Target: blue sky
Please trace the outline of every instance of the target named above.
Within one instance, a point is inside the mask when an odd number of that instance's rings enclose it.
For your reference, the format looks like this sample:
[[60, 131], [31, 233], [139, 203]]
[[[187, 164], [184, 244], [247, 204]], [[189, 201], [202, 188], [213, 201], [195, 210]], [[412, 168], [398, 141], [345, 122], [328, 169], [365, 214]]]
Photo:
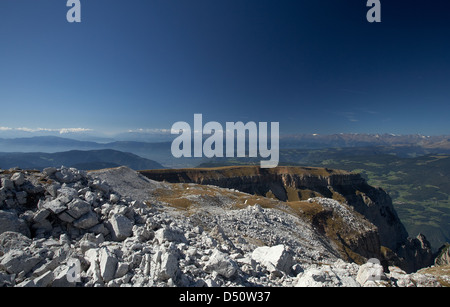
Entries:
[[372, 24], [366, 21], [366, 0], [282, 0], [81, 0], [82, 23], [71, 24], [66, 21], [66, 0], [0, 0], [0, 128], [50, 129], [79, 128], [105, 133], [113, 133], [141, 129], [168, 129], [177, 121], [193, 122], [193, 113], [202, 113], [205, 121], [257, 121], [280, 122], [281, 133], [347, 133], [450, 134], [450, 3], [444, 0], [412, 1], [382, 1], [382, 23]]

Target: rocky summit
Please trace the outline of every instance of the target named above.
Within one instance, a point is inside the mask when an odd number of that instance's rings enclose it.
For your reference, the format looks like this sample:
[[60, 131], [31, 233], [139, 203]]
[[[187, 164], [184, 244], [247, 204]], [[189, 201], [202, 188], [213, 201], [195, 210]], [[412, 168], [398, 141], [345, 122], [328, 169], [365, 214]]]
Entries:
[[[386, 236], [386, 228], [403, 230], [383, 193], [367, 186], [362, 179], [342, 174], [332, 179], [326, 174], [295, 174], [284, 177], [284, 186], [276, 185], [278, 176], [272, 177], [272, 193], [281, 197], [270, 197], [269, 189], [264, 194], [240, 190], [236, 187], [221, 187], [209, 182], [167, 182], [156, 181], [125, 167], [86, 172], [71, 168], [46, 168], [41, 172], [16, 169], [0, 171], [0, 287], [64, 287], [86, 286], [128, 287], [153, 286], [213, 287], [243, 286], [332, 287], [388, 286], [401, 287], [427, 286], [436, 287], [449, 284], [449, 276], [438, 269], [443, 260], [433, 266], [410, 273], [430, 260], [426, 238], [407, 239], [405, 233], [393, 234], [390, 240]], [[252, 181], [247, 181], [249, 187], [260, 188]], [[445, 255], [442, 251], [440, 259], [447, 259]], [[283, 188], [288, 199], [283, 199]]]

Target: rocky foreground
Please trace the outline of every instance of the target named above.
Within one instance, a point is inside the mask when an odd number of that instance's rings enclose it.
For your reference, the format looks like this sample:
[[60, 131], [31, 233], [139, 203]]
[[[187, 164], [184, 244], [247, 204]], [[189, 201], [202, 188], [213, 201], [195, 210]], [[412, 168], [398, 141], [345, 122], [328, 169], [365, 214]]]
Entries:
[[[194, 287], [239, 286], [350, 286], [437, 287], [450, 284], [449, 275], [435, 274], [430, 270], [408, 274], [394, 266], [384, 269], [375, 258], [364, 264], [344, 261], [340, 248], [309, 220], [293, 213], [293, 209], [278, 201], [264, 200], [255, 196], [229, 189], [193, 184], [172, 184], [153, 181], [127, 168], [110, 169], [86, 173], [73, 168], [47, 168], [42, 172], [17, 170], [0, 171], [0, 286], [43, 287], [105, 286], [109, 287], [174, 286]], [[332, 199], [312, 198], [305, 205], [319, 206], [333, 212], [332, 217], [346, 221], [350, 230], [363, 230], [370, 234], [376, 231], [375, 227], [344, 204]]]

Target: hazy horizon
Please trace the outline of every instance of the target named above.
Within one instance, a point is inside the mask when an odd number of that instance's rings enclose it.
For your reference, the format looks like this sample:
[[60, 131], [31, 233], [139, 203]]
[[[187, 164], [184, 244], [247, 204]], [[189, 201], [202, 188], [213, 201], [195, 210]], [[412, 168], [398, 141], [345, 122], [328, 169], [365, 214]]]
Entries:
[[[113, 134], [113, 133], [106, 134], [95, 131], [78, 131], [66, 129], [56, 129], [52, 130], [48, 129], [37, 130], [27, 129], [7, 129], [2, 130], [0, 126], [0, 139], [9, 140], [22, 139], [46, 138], [50, 137], [80, 141], [84, 141], [100, 143], [104, 143], [120, 141], [130, 141], [148, 143], [166, 143], [171, 142], [178, 136], [163, 130], [159, 131], [155, 129], [151, 131], [125, 131]], [[286, 134], [280, 134], [280, 140], [295, 140], [301, 138], [322, 139], [335, 136], [349, 137], [353, 136], [362, 138], [367, 137], [373, 139], [378, 137], [385, 138], [396, 138], [400, 139], [409, 137], [414, 138], [419, 137], [428, 139], [445, 139], [450, 138], [450, 134], [434, 135], [412, 134], [376, 133], [339, 133], [327, 134], [305, 133], [288, 133]], [[204, 139], [208, 138], [208, 135], [203, 135]]]

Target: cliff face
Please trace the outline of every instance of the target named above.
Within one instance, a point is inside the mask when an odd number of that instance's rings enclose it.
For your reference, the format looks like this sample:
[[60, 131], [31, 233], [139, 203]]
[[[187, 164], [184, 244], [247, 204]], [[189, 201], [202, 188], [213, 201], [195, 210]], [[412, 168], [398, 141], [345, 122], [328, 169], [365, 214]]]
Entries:
[[327, 186], [347, 186], [363, 184], [365, 180], [358, 175], [342, 171], [317, 168], [289, 167], [280, 167], [273, 169], [262, 169], [258, 167], [248, 166], [244, 167], [228, 167], [205, 169], [157, 170], [141, 171], [142, 174], [151, 179], [159, 181], [167, 181], [173, 183], [194, 183], [206, 185], [213, 185], [226, 188], [231, 188], [251, 194], [266, 195], [269, 191], [273, 193], [277, 199], [284, 201], [288, 201], [299, 200], [294, 194], [290, 195], [290, 188], [302, 190], [311, 190], [328, 195], [332, 195]]
[[[408, 233], [399, 218], [392, 204], [392, 200], [384, 190], [370, 186], [359, 174], [354, 174], [343, 171], [318, 168], [292, 167], [280, 167], [273, 169], [263, 169], [251, 166], [238, 166], [208, 169], [159, 170], [143, 171], [141, 173], [150, 179], [175, 183], [195, 183], [205, 185], [212, 185], [237, 190], [251, 194], [261, 195], [290, 203], [301, 201], [316, 197], [328, 198], [336, 200], [348, 206], [371, 222], [377, 229], [361, 235], [355, 234], [344, 240], [339, 233], [337, 239], [349, 250], [365, 257], [375, 257], [381, 245], [396, 253], [400, 252], [404, 259], [396, 262], [408, 263], [410, 264], [402, 266], [409, 271], [429, 264], [421, 264], [422, 259], [429, 258], [423, 257], [416, 259], [412, 256], [419, 253], [411, 250], [420, 246], [408, 244]], [[315, 217], [324, 228], [331, 229], [321, 214]], [[405, 249], [410, 251], [405, 253]]]
[[437, 256], [435, 260], [435, 265], [442, 266], [446, 265], [449, 266], [450, 264], [450, 244], [444, 244], [439, 250], [437, 254]]
[[359, 174], [353, 174], [341, 171], [317, 168], [281, 167], [274, 169], [263, 169], [256, 167], [229, 167], [225, 168], [205, 169], [167, 170], [143, 171], [142, 174], [151, 179], [161, 181], [204, 184], [239, 190], [243, 192], [275, 198], [282, 201], [293, 201], [306, 200], [312, 197], [324, 197], [346, 202], [358, 212], [364, 216], [378, 228], [381, 244], [395, 251], [405, 241], [408, 236], [393, 207], [390, 197], [382, 190], [369, 186]]

